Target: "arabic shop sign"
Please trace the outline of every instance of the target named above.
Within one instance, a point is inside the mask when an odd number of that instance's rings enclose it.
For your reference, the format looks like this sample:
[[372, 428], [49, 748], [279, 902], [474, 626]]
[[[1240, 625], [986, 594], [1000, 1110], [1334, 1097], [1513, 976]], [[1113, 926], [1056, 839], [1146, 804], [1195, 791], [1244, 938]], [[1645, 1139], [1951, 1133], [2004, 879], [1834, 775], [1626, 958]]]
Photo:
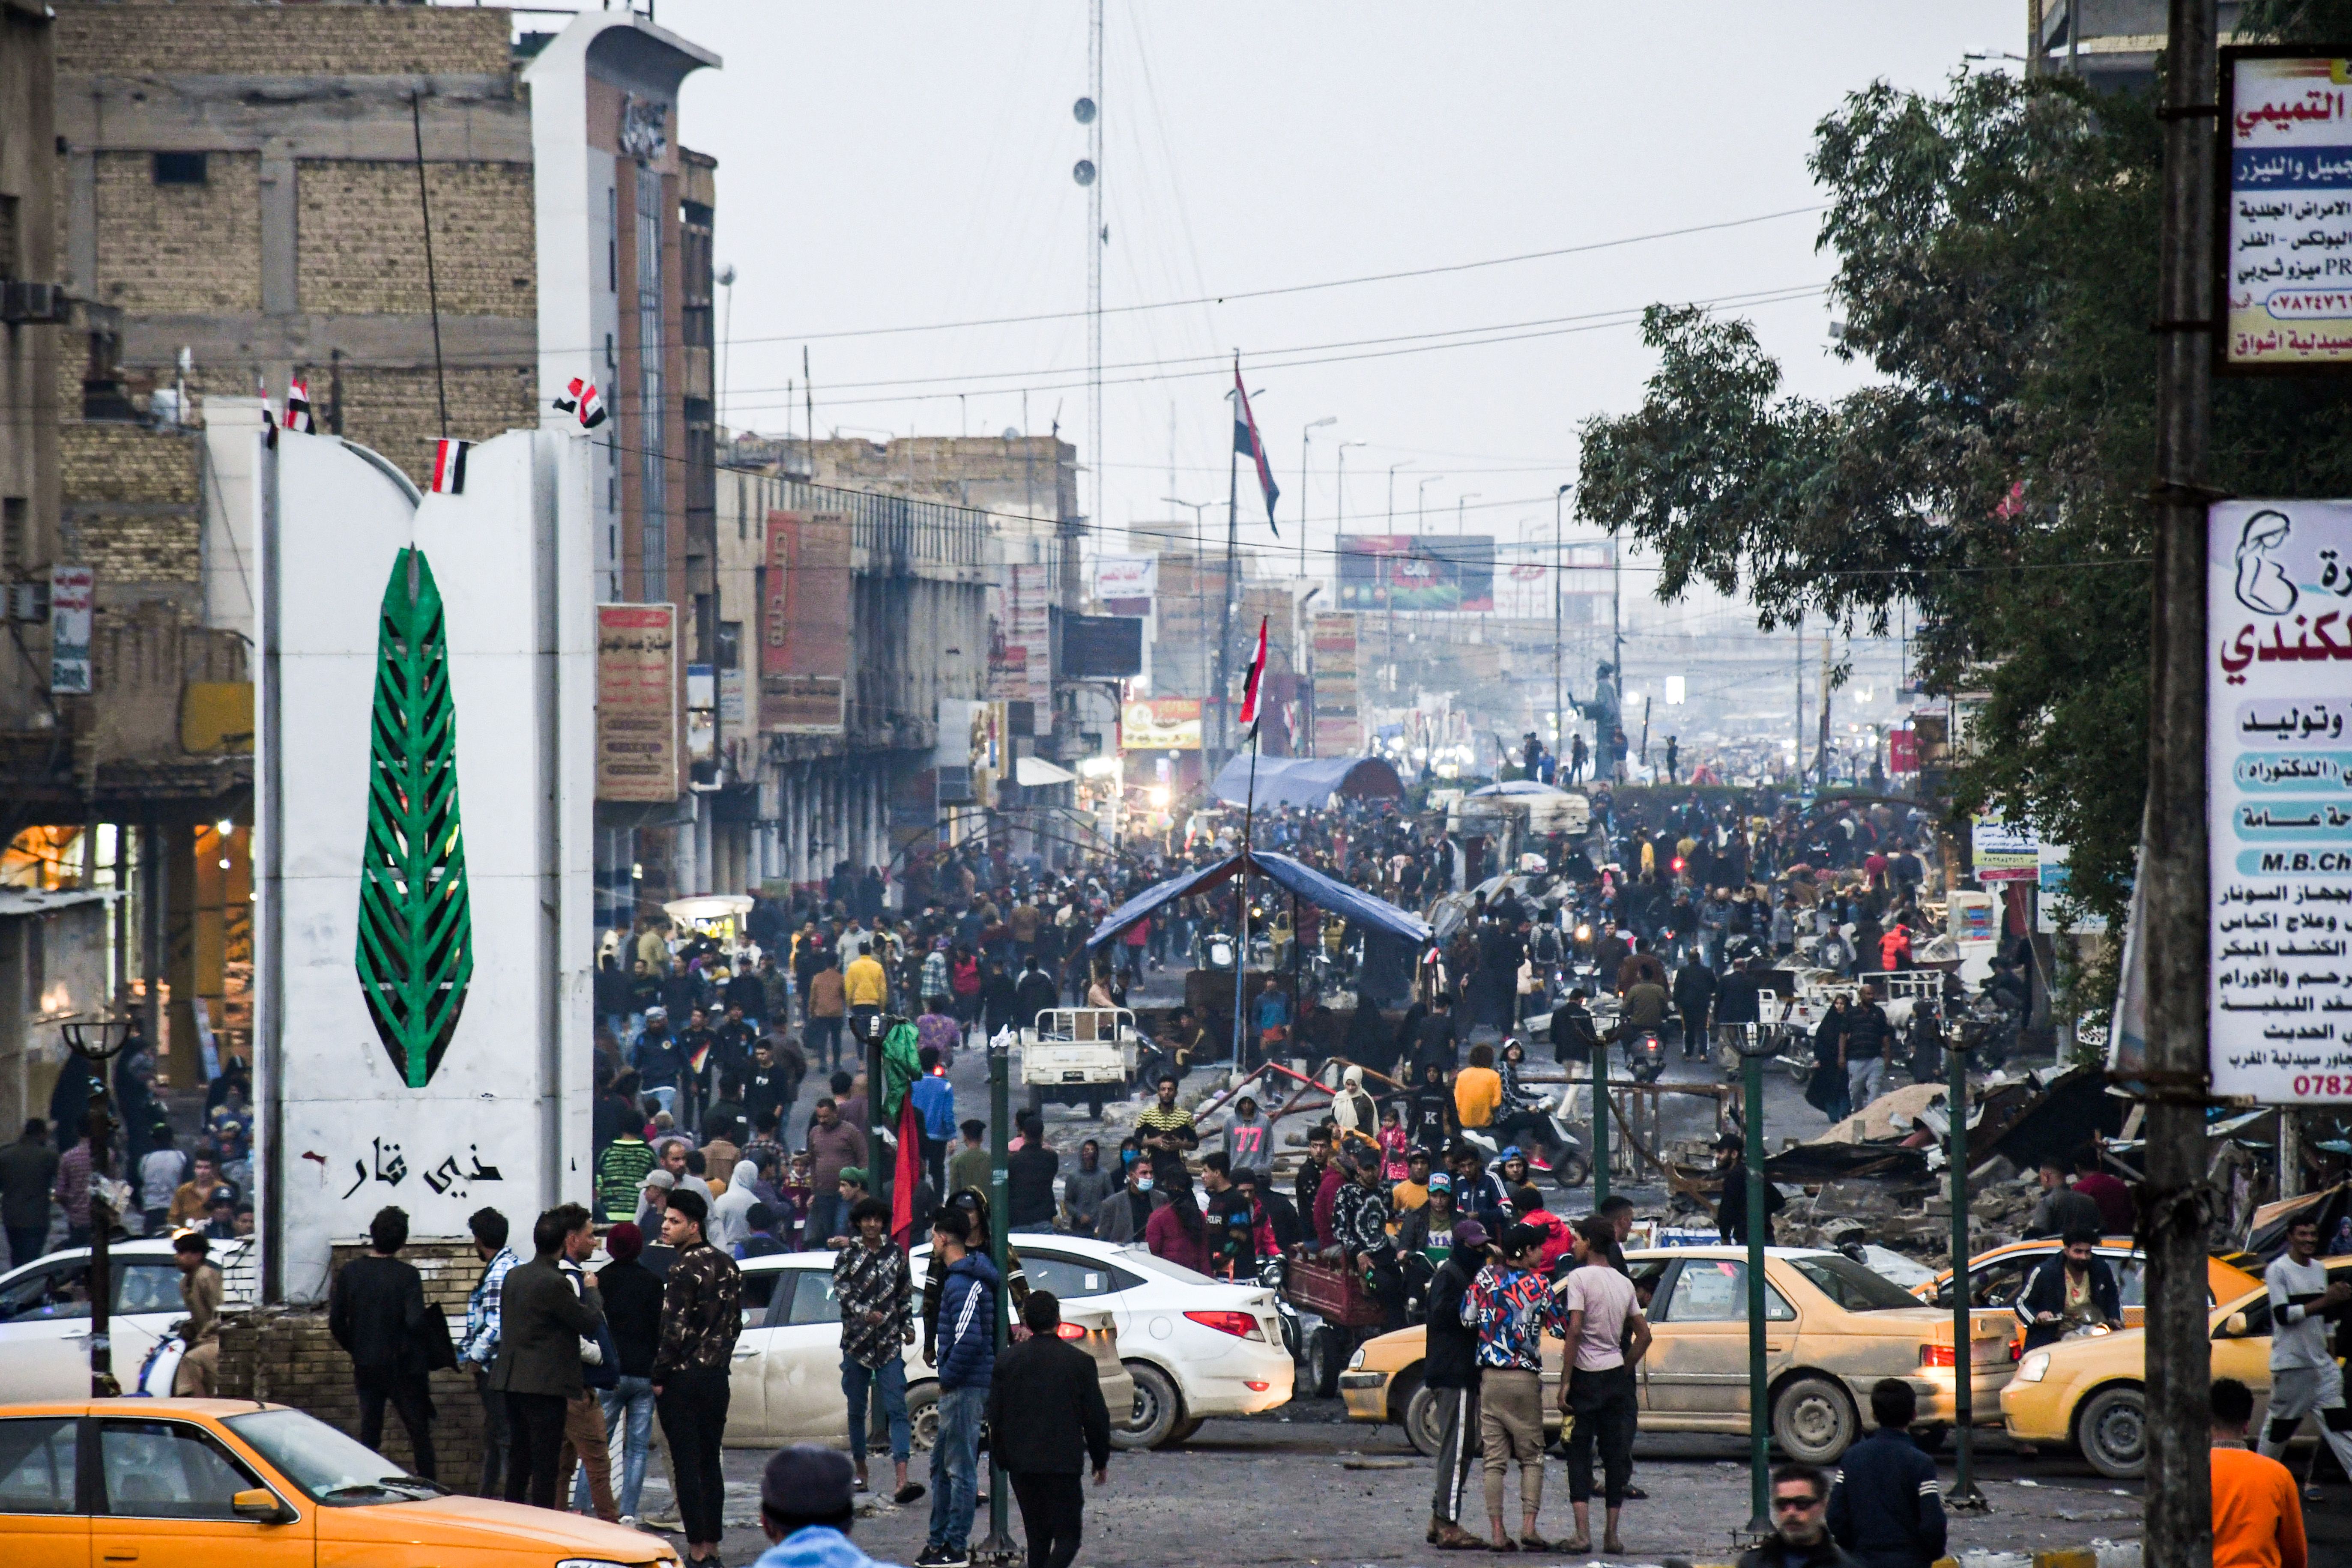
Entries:
[[2270, 1103], [2352, 1100], [2352, 501], [2248, 501], [2220, 503], [2209, 511], [2207, 777], [2210, 889], [2210, 1067], [2215, 1093]]
[[2222, 51], [2221, 122], [2224, 208], [2217, 235], [2217, 287], [2224, 317], [2215, 337], [2217, 366], [2225, 371], [2294, 371], [2352, 364], [2352, 58], [2260, 47]]
[[2032, 826], [2024, 823], [2011, 824], [1997, 815], [1980, 813], [1974, 816], [1971, 825], [1971, 858], [1975, 879], [1981, 884], [1998, 881], [2035, 881], [2040, 874], [2041, 846]]

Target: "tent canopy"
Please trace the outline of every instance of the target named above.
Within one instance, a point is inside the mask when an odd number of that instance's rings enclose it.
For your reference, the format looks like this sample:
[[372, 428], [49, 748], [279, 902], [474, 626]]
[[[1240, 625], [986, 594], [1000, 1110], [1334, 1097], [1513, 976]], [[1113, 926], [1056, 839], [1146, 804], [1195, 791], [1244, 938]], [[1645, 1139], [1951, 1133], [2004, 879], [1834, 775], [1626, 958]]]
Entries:
[[1243, 870], [1245, 859], [1250, 872], [1266, 877], [1295, 896], [1327, 911], [1412, 942], [1417, 949], [1431, 941], [1431, 927], [1421, 918], [1318, 871], [1287, 855], [1254, 849], [1212, 866], [1175, 877], [1152, 887], [1111, 912], [1088, 938], [1087, 946], [1093, 949], [1111, 941], [1173, 900], [1217, 888]]
[[1252, 782], [1252, 756], [1238, 752], [1220, 770], [1212, 786], [1215, 797], [1234, 805], [1249, 805], [1254, 791], [1255, 804], [1320, 809], [1334, 794], [1351, 796], [1401, 798], [1404, 789], [1391, 764], [1379, 758], [1256, 758], [1254, 787]]
[[1491, 784], [1469, 792], [1467, 798], [1507, 796], [1565, 796], [1569, 792], [1535, 780], [1518, 779]]

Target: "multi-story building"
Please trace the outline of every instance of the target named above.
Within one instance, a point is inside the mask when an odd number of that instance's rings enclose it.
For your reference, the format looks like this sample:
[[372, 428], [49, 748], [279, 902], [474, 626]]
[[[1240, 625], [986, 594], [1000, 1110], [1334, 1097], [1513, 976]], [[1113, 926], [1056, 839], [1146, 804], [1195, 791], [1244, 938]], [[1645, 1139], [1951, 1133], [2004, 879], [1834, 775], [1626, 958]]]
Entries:
[[[265, 415], [305, 381], [317, 429], [364, 445], [422, 480], [439, 435], [475, 438], [569, 416], [550, 406], [573, 376], [596, 382], [610, 410], [595, 489], [602, 597], [677, 604], [693, 632], [695, 562], [709, 588], [709, 248], [712, 163], [677, 146], [676, 86], [717, 58], [625, 11], [585, 13], [558, 33], [516, 33], [517, 12], [417, 4], [94, 3], [0, 1], [0, 312], [5, 396], [38, 414], [0, 426], [0, 559], [16, 653], [0, 672], [0, 880], [120, 892], [106, 923], [112, 989], [142, 1009], [170, 1082], [200, 1082], [206, 1050], [240, 1052], [249, 1022], [254, 454]], [[62, 1051], [37, 1038], [15, 1066], [0, 1046], [0, 1121], [42, 1107]], [[681, 658], [676, 797], [687, 797]], [[633, 816], [676, 813], [675, 801], [626, 807]]]
[[[2167, 0], [2029, 0], [2028, 62], [2032, 69], [2076, 74], [2104, 91], [2150, 90], [2156, 84], [2156, 60], [2166, 46], [2168, 24]], [[2245, 0], [2219, 0], [2218, 32], [2223, 43], [2232, 41]]]

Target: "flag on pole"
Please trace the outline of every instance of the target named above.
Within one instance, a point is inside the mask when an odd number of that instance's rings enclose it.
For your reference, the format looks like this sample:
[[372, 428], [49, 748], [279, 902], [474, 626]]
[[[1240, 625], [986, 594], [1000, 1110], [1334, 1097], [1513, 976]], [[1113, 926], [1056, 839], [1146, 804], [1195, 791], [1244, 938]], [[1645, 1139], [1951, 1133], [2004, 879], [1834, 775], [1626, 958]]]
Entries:
[[452, 438], [442, 438], [437, 441], [429, 486], [431, 493], [463, 494], [467, 453], [474, 443]]
[[1255, 426], [1247, 393], [1236, 363], [1235, 374], [1236, 411], [1234, 424], [1234, 449], [1238, 454], [1252, 457], [1264, 496], [1269, 525], [1279, 538], [1278, 527], [1275, 521], [1275, 510], [1279, 493], [1264, 444]]
[[928, 1224], [928, 1217], [917, 1215], [914, 1198], [923, 1180], [920, 1125], [917, 1110], [909, 1094], [902, 1100], [898, 1121], [898, 1146], [893, 1171], [891, 1236], [901, 1248], [910, 1248], [919, 1240], [918, 1226]]
[[1245, 682], [1244, 693], [1239, 721], [1245, 730], [1254, 729], [1260, 716], [1261, 690], [1267, 654], [1267, 618], [1263, 616], [1255, 647]]

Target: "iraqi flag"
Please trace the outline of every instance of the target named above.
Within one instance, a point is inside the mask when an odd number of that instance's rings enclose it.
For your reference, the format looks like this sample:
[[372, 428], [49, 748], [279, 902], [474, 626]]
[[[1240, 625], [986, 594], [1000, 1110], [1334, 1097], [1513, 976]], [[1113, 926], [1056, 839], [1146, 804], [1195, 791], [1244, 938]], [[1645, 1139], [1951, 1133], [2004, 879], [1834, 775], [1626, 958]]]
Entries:
[[1254, 729], [1261, 716], [1261, 692], [1267, 654], [1267, 619], [1263, 616], [1255, 651], [1248, 671], [1239, 721], [1245, 730]]
[[557, 410], [573, 414], [583, 429], [593, 429], [606, 421], [607, 414], [601, 394], [593, 383], [584, 378], [574, 377], [568, 384], [565, 395], [553, 399], [553, 405]]
[[315, 426], [306, 379], [297, 378], [290, 382], [285, 405], [284, 428], [293, 433], [313, 433]]
[[1247, 393], [1236, 363], [1234, 375], [1236, 407], [1234, 433], [1235, 453], [1252, 458], [1264, 496], [1269, 524], [1278, 539], [1278, 528], [1275, 521], [1276, 505], [1279, 493], [1264, 444], [1255, 425]]
[[437, 440], [429, 487], [431, 493], [457, 495], [463, 493], [467, 455], [473, 443], [446, 437]]

